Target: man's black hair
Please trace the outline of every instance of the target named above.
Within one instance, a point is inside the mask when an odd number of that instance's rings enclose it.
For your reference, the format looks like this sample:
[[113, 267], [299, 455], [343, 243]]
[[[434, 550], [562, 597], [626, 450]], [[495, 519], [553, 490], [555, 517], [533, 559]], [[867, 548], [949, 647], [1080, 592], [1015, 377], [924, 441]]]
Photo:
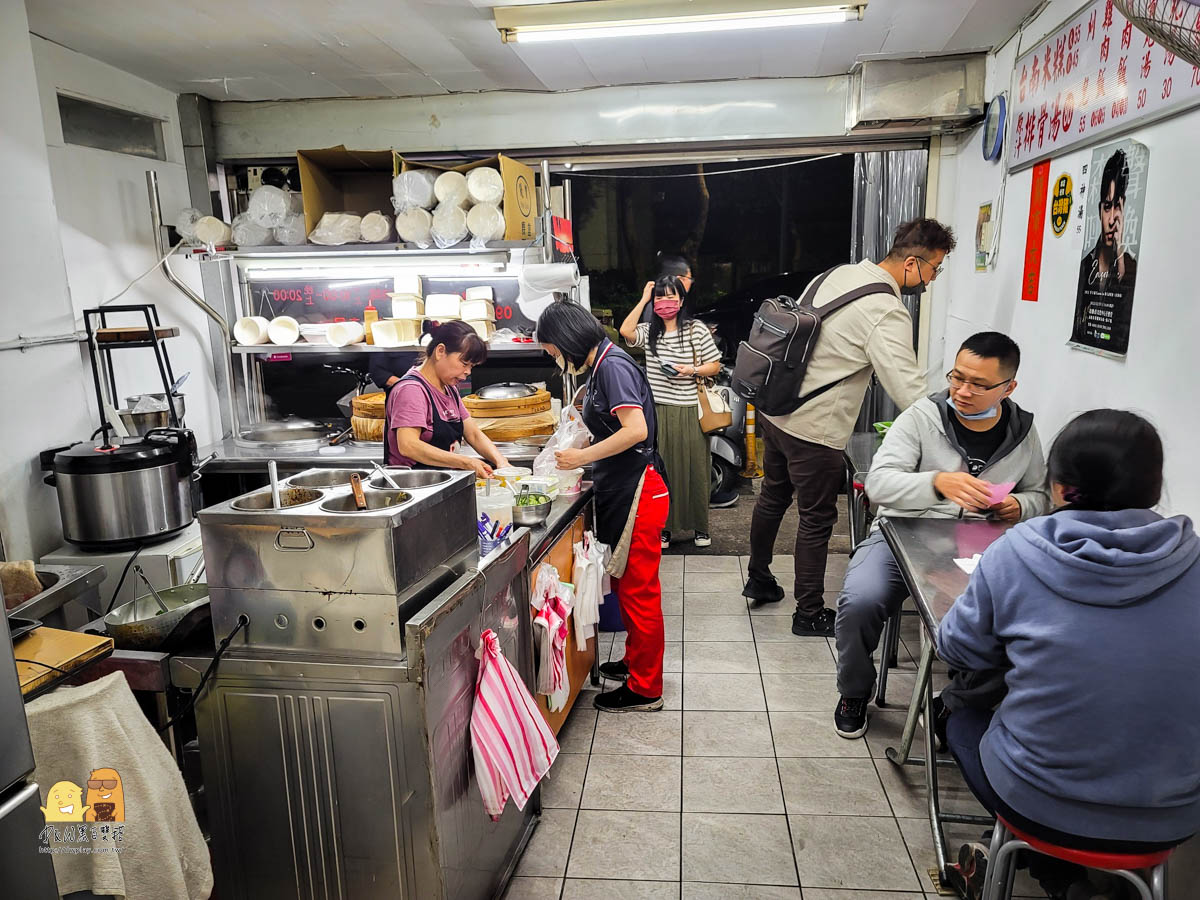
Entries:
[[1115, 187], [1113, 198], [1114, 202], [1125, 199], [1129, 176], [1129, 168], [1127, 156], [1123, 150], [1118, 149], [1107, 161], [1102, 173], [1099, 202], [1106, 200], [1108, 196], [1108, 186], [1111, 182]]
[[967, 351], [981, 358], [998, 360], [1002, 370], [1008, 373], [1010, 377], [1015, 376], [1019, 368], [1021, 356], [1019, 347], [1010, 337], [1002, 333], [993, 331], [976, 333], [968, 338], [962, 343], [959, 352]]
[[929, 218], [919, 218], [901, 224], [896, 231], [888, 257], [895, 260], [904, 260], [911, 256], [923, 257], [927, 253], [939, 251], [948, 254], [953, 251], [956, 245], [956, 239], [951, 229], [936, 220]]

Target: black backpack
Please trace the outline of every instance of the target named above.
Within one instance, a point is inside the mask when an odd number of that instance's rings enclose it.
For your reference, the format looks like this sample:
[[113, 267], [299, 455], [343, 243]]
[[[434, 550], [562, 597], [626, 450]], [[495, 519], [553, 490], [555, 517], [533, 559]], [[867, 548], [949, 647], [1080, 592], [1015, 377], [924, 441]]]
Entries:
[[883, 283], [874, 283], [855, 289], [818, 308], [813, 308], [813, 300], [818, 290], [834, 269], [830, 269], [814, 280], [800, 302], [785, 296], [764, 301], [754, 318], [748, 340], [740, 343], [732, 376], [732, 389], [766, 415], [786, 415], [840, 383], [844, 378], [824, 385], [805, 395], [801, 394], [807, 368], [818, 341], [823, 320], [857, 299], [879, 293], [894, 294], [893, 288]]

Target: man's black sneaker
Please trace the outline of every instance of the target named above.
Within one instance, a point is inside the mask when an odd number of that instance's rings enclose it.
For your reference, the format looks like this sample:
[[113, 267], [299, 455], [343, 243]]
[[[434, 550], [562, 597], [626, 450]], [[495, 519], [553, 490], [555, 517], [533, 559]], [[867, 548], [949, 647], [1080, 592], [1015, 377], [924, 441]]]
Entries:
[[957, 864], [952, 864], [947, 867], [945, 880], [958, 896], [964, 900], [981, 900], [984, 894], [988, 861], [988, 849], [981, 842], [965, 843], [960, 847]]
[[937, 740], [937, 752], [944, 753], [948, 750], [947, 735], [947, 723], [951, 712], [939, 694], [934, 696], [932, 702], [932, 709], [934, 733]]
[[646, 697], [636, 693], [626, 685], [622, 685], [614, 690], [599, 694], [594, 701], [595, 707], [603, 711], [612, 712], [651, 711], [661, 710], [664, 706], [662, 697]]
[[785, 591], [772, 577], [769, 581], [749, 578], [741, 595], [752, 600], [755, 607], [769, 603], [781, 602], [785, 595]]
[[835, 633], [835, 626], [836, 614], [834, 610], [828, 608], [824, 608], [812, 617], [804, 616], [798, 612], [793, 614], [792, 633], [799, 636], [810, 636], [833, 637]]
[[599, 669], [600, 673], [605, 677], [613, 680], [626, 681], [630, 673], [626, 663], [623, 659], [618, 661], [611, 661], [600, 664]]
[[855, 739], [864, 735], [868, 728], [867, 711], [868, 698], [850, 698], [842, 696], [835, 710], [834, 718], [835, 726], [838, 735], [847, 739]]

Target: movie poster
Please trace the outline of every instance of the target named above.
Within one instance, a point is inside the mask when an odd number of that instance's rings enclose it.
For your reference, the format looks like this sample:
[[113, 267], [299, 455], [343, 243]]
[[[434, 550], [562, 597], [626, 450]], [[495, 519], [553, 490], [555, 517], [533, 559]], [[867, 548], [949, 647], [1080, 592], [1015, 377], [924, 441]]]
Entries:
[[1079, 206], [1084, 219], [1084, 246], [1078, 279], [1076, 304], [1070, 345], [1079, 349], [1119, 358], [1127, 354], [1136, 282], [1147, 178], [1149, 151], [1145, 145], [1128, 139], [1095, 149], [1081, 179], [1087, 186], [1081, 193]]

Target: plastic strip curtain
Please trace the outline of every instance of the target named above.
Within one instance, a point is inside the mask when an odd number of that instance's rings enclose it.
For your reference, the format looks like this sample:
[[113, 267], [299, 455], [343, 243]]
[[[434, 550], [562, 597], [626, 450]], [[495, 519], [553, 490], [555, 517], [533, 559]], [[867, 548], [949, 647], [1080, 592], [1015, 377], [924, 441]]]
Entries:
[[[879, 261], [888, 253], [895, 230], [900, 224], [924, 214], [928, 155], [926, 149], [916, 150], [880, 151], [855, 154], [854, 187], [850, 259], [856, 262], [866, 258]], [[873, 431], [873, 422], [894, 420], [899, 410], [873, 377], [855, 431]], [[901, 298], [912, 315], [914, 330], [913, 340], [916, 347], [920, 297], [905, 295]]]

